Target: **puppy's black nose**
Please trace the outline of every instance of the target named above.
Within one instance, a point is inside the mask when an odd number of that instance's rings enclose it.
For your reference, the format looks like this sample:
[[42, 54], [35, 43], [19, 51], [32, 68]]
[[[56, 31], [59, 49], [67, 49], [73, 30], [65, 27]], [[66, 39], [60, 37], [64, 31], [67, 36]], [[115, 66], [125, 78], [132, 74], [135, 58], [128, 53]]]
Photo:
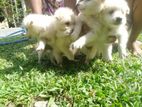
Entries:
[[122, 18], [118, 17], [116, 19], [116, 23], [120, 24], [122, 22]]

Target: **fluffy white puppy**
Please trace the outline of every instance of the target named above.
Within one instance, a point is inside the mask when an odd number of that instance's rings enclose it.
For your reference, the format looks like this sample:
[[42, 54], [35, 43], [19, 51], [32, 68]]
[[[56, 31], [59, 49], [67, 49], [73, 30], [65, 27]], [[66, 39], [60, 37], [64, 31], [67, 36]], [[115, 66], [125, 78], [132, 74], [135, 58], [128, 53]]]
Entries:
[[128, 37], [128, 35], [127, 31], [125, 27], [126, 21], [126, 15], [129, 11], [128, 5], [127, 4], [125, 0], [120, 0], [116, 1], [112, 0], [78, 0], [77, 3], [78, 8], [80, 12], [78, 18], [78, 25], [77, 23], [76, 29], [80, 29], [78, 30], [74, 30], [73, 35], [77, 35], [81, 32], [78, 31], [82, 28], [79, 26], [82, 26], [82, 22], [87, 24], [90, 28], [90, 31], [86, 34], [82, 36], [77, 40], [70, 45], [70, 49], [74, 52], [73, 53], [77, 51], [79, 49], [83, 51], [86, 55], [86, 60], [89, 60], [94, 58], [96, 54], [96, 52], [101, 52], [105, 60], [112, 60], [112, 56], [111, 54], [112, 48], [112, 44], [110, 45], [108, 40], [109, 36], [113, 36], [114, 35], [118, 37], [119, 41], [119, 49], [120, 55], [121, 57], [126, 56], [126, 45]]
[[[109, 38], [109, 36], [115, 36], [118, 40], [118, 49], [120, 58], [125, 58], [127, 55], [126, 49], [127, 45], [127, 43], [129, 36], [126, 25], [127, 23], [127, 14], [129, 14], [129, 10], [130, 11], [128, 6], [125, 0], [121, 0], [113, 2], [113, 0], [106, 0], [105, 2], [105, 6], [103, 11], [102, 12], [103, 15], [102, 16], [104, 17], [105, 21], [108, 26], [109, 29], [107, 34]], [[104, 54], [108, 60], [112, 60], [112, 54], [111, 56], [112, 50], [112, 43], [106, 44], [108, 47], [104, 50], [106, 50]]]
[[[73, 56], [69, 55], [68, 54], [67, 49], [64, 50], [64, 46], [65, 48], [67, 44], [68, 46], [68, 43], [64, 43], [66, 44], [60, 46], [60, 49], [59, 46], [56, 44], [64, 44], [61, 42], [65, 42], [66, 39], [63, 38], [69, 37], [69, 40], [74, 27], [75, 21], [75, 17], [76, 17], [72, 9], [65, 7], [61, 7], [56, 10], [54, 15], [53, 16], [43, 15], [35, 14], [31, 14], [25, 17], [23, 21], [23, 25], [27, 28], [27, 35], [29, 35], [31, 37], [35, 37], [39, 40], [38, 45], [36, 50], [38, 51], [38, 62], [40, 62], [41, 57], [43, 52], [44, 52], [46, 44], [50, 46], [52, 49], [52, 53], [57, 63], [60, 63], [62, 58], [61, 57], [61, 53], [65, 55], [67, 58], [72, 59], [73, 59]], [[58, 40], [58, 38], [62, 38], [64, 40]], [[59, 42], [61, 43], [58, 43]], [[69, 52], [69, 49], [68, 50]]]
[[77, 0], [76, 3], [77, 7], [79, 11], [79, 13], [77, 19], [77, 24], [76, 24], [74, 32], [73, 31], [72, 35], [78, 37], [79, 33], [80, 35], [82, 24], [85, 23], [86, 23], [89, 28], [90, 26], [90, 30], [93, 31], [95, 28], [96, 30], [97, 25], [95, 25], [99, 22], [95, 21], [96, 20], [99, 13], [101, 12], [103, 5], [104, 0]]
[[65, 12], [64, 8], [59, 8], [61, 9], [57, 9], [55, 12], [54, 16], [58, 18], [59, 21], [60, 19], [60, 27], [59, 27], [56, 35], [55, 44], [56, 49], [52, 50], [56, 52], [52, 52], [57, 55], [53, 55], [59, 58], [57, 58], [58, 60], [58, 62], [56, 62], [61, 64], [62, 62], [62, 56], [64, 56], [68, 58], [70, 60], [74, 60], [74, 56], [72, 52], [69, 49], [70, 44], [77, 39], [73, 36], [71, 34], [73, 31], [75, 27], [76, 21], [76, 16], [72, 10], [73, 9], [69, 9], [68, 7], [68, 11], [66, 10]]
[[44, 50], [47, 42], [50, 45], [54, 45], [54, 37], [55, 39], [54, 34], [55, 36], [57, 31], [55, 30], [58, 28], [57, 19], [53, 16], [44, 15], [36, 14], [30, 14], [26, 16], [23, 20], [23, 25], [27, 30], [27, 36], [38, 39], [38, 42], [36, 50], [38, 53], [38, 62], [40, 63], [41, 58], [42, 54], [44, 51]]

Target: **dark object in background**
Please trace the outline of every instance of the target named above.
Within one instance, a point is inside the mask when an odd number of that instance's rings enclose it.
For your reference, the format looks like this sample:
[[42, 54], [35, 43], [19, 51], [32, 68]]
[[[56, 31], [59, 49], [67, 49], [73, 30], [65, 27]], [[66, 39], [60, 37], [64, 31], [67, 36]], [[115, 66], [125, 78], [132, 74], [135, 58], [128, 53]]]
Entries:
[[4, 15], [3, 11], [0, 7], [0, 22], [3, 22], [5, 18]]
[[130, 17], [129, 17], [131, 20], [130, 25], [131, 23], [131, 30], [130, 37], [128, 43], [128, 47], [131, 51], [132, 49], [133, 54], [138, 55], [138, 54], [142, 54], [142, 51], [137, 41], [136, 43], [136, 39], [137, 40], [139, 33], [140, 35], [140, 33], [142, 29], [142, 0], [125, 0], [128, 2], [130, 9]]

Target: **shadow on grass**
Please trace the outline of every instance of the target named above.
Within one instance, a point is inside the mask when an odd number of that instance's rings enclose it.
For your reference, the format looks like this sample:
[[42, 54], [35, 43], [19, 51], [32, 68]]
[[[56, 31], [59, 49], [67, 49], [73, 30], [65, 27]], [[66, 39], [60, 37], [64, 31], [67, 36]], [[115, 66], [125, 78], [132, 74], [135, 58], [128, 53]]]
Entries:
[[32, 46], [36, 43], [33, 41], [28, 41], [24, 42], [16, 44], [12, 44], [8, 45], [0, 46], [0, 60], [4, 61], [5, 59], [5, 62], [0, 62], [3, 63], [3, 68], [0, 67], [1, 72], [0, 73], [5, 74], [11, 74], [17, 72], [18, 72], [18, 74], [24, 75], [25, 72], [29, 72], [33, 69], [37, 69], [35, 70], [39, 72], [44, 72], [53, 71], [58, 75], [73, 75], [81, 71], [85, 72], [86, 70], [87, 72], [90, 67], [91, 63], [88, 65], [85, 64], [82, 57], [79, 58], [79, 61], [70, 61], [66, 59], [63, 60], [63, 66], [61, 67], [57, 65], [56, 66], [51, 63], [48, 58], [44, 58], [42, 62], [42, 64], [38, 64], [37, 61], [38, 63], [37, 58], [38, 60], [36, 52], [34, 52], [34, 46]]

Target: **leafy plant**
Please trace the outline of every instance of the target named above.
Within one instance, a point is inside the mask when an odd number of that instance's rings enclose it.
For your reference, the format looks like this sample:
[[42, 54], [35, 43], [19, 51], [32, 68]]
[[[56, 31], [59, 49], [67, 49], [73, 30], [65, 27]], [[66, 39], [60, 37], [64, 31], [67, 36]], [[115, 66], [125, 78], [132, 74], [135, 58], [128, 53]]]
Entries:
[[23, 5], [22, 2], [23, 1], [25, 0], [1, 0], [0, 3], [0, 11], [1, 15], [0, 13], [1, 17], [2, 17], [6, 18], [8, 22], [10, 28], [11, 27], [16, 27], [21, 25], [21, 22], [24, 15], [24, 11], [25, 12], [22, 6]]

